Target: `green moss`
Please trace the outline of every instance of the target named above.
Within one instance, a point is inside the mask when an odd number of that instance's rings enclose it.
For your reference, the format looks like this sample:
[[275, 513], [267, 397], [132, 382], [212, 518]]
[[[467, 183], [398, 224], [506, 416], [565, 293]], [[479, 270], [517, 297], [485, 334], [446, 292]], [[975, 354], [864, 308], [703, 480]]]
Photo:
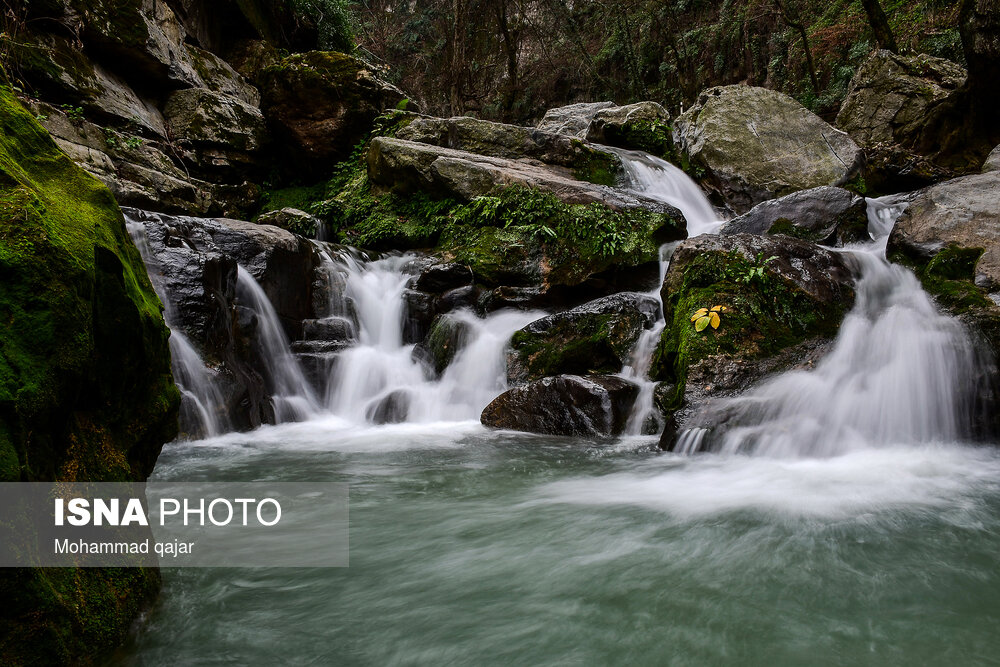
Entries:
[[[157, 299], [138, 254], [127, 235], [123, 217], [108, 189], [69, 160], [29, 113], [22, 108], [8, 88], [0, 87], [0, 323], [0, 468], [5, 479], [117, 481], [146, 478], [163, 443], [175, 436], [179, 396], [171, 378], [168, 335]], [[121, 641], [139, 608], [155, 590], [155, 572], [95, 570], [34, 570], [5, 573], [0, 582], [6, 604], [0, 612], [0, 663], [17, 664], [48, 656], [43, 662], [76, 663]]]
[[[700, 361], [720, 354], [748, 359], [764, 358], [813, 337], [831, 337], [835, 335], [846, 309], [847, 298], [824, 304], [818, 302], [791, 282], [771, 270], [762, 258], [750, 261], [740, 253], [706, 252], [692, 260], [685, 268], [680, 288], [667, 297], [664, 306], [667, 324], [654, 356], [651, 372], [653, 379], [669, 381], [677, 385], [671, 409], [679, 409], [689, 367]], [[726, 306], [719, 328], [697, 332], [690, 319], [697, 310], [717, 305]]]
[[324, 200], [328, 184], [324, 182], [307, 186], [293, 186], [279, 189], [265, 190], [262, 199], [262, 207], [259, 213], [265, 213], [286, 208], [293, 208], [309, 212], [315, 204]]
[[572, 172], [575, 179], [602, 185], [612, 186], [616, 185], [621, 169], [621, 164], [618, 158], [611, 154], [593, 149], [578, 140], [574, 140], [583, 156]]
[[810, 241], [817, 241], [816, 235], [805, 228], [798, 226], [794, 222], [787, 218], [779, 218], [772, 224], [767, 233], [774, 235], [778, 234]]
[[610, 125], [604, 128], [604, 141], [611, 145], [627, 149], [640, 150], [673, 162], [676, 158], [672, 136], [672, 129], [668, 123], [657, 120], [631, 120], [620, 126]]
[[908, 256], [898, 251], [891, 254], [890, 259], [911, 269], [920, 280], [925, 290], [935, 298], [937, 302], [957, 316], [962, 315], [971, 310], [983, 308], [991, 310], [995, 309], [995, 305], [974, 282], [976, 264], [984, 252], [983, 248], [964, 248], [954, 245], [949, 245], [937, 253], [928, 261]]
[[621, 371], [623, 359], [627, 357], [642, 325], [638, 313], [631, 317], [614, 314], [587, 313], [561, 319], [557, 317], [550, 328], [543, 332], [518, 331], [511, 341], [512, 350], [520, 359], [526, 373], [525, 379], [532, 380], [547, 376], [563, 374], [588, 374], [617, 373]]

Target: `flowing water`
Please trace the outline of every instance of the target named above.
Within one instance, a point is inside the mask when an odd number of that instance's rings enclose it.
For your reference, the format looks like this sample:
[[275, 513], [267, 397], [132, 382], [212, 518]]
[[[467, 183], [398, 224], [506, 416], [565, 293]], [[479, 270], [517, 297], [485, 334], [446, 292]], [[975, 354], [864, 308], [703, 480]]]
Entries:
[[[497, 314], [484, 321], [460, 312], [470, 332], [465, 347], [439, 382], [429, 378], [398, 331], [404, 257], [343, 266], [345, 291], [357, 312], [359, 344], [335, 358], [339, 368], [319, 412], [309, 420], [165, 446], [153, 478], [198, 481], [336, 481], [350, 484], [351, 544], [349, 569], [164, 569], [164, 592], [139, 633], [115, 660], [120, 665], [351, 665], [716, 665], [964, 665], [994, 663], [1000, 650], [1000, 455], [995, 447], [967, 445], [967, 397], [976, 391], [975, 349], [959, 325], [937, 313], [910, 273], [889, 265], [875, 247], [853, 249], [861, 276], [857, 304], [845, 322], [832, 353], [811, 373], [787, 373], [731, 405], [716, 454], [691, 456], [657, 452], [654, 437], [630, 436], [615, 442], [536, 436], [486, 430], [476, 419], [478, 409], [502, 388], [502, 350], [510, 333], [537, 314]], [[372, 403], [403, 389], [410, 397], [406, 423], [372, 426], [367, 417]], [[873, 230], [892, 227], [890, 206], [873, 202]]]

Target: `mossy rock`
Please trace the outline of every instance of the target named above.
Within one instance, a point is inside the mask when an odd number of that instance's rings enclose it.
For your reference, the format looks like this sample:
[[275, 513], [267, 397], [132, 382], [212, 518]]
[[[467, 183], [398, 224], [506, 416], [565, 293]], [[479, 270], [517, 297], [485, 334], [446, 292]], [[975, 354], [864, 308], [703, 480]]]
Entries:
[[[853, 300], [852, 277], [840, 255], [811, 244], [790, 238], [736, 235], [727, 237], [703, 237], [683, 243], [675, 252], [662, 292], [667, 323], [652, 362], [651, 377], [674, 384], [675, 392], [669, 407], [675, 411], [683, 405], [688, 371], [694, 365], [707, 360], [752, 360], [768, 358], [812, 338], [833, 338]], [[718, 328], [710, 326], [700, 331], [692, 319], [701, 308], [710, 309], [720, 305]]]
[[[102, 481], [144, 480], [151, 471], [162, 445], [176, 435], [179, 397], [171, 375], [167, 329], [161, 316], [161, 305], [150, 284], [138, 252], [129, 240], [121, 213], [108, 189], [71, 162], [6, 87], [0, 87], [0, 317], [4, 324], [0, 338], [0, 465], [5, 481], [81, 480]], [[0, 640], [0, 662], [8, 664], [80, 662], [121, 642], [136, 614], [155, 592], [158, 580], [155, 571], [69, 570], [8, 570], [0, 580], [5, 601]]]
[[601, 110], [596, 113], [589, 126], [587, 137], [588, 141], [633, 150], [640, 150], [670, 161], [676, 160], [669, 113], [660, 105], [654, 102], [647, 101], [624, 106]]
[[620, 373], [627, 360], [642, 330], [652, 326], [658, 315], [659, 305], [655, 299], [646, 295], [634, 293], [622, 293], [596, 300], [565, 312], [545, 317], [524, 327], [513, 335], [508, 360], [508, 382], [518, 383], [555, 375], [570, 374], [586, 375]]

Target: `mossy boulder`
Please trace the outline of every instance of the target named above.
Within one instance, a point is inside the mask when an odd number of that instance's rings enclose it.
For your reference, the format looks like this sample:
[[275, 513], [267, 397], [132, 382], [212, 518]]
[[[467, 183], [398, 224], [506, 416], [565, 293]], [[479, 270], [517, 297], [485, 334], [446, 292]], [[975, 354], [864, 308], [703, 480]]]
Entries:
[[[787, 354], [788, 349], [803, 351], [817, 341], [833, 338], [854, 298], [852, 274], [842, 255], [798, 239], [743, 234], [719, 237], [704, 236], [681, 243], [675, 251], [661, 291], [667, 323], [651, 364], [651, 377], [671, 383], [676, 389], [668, 407], [674, 411], [703, 399], [746, 388], [749, 384], [800, 360], [801, 354]], [[702, 309], [718, 307], [718, 328], [710, 326], [699, 332], [693, 317]], [[718, 371], [718, 382], [713, 381], [713, 371]], [[722, 380], [730, 377], [738, 386]], [[769, 362], [780, 357], [780, 364]]]
[[508, 382], [514, 384], [549, 376], [568, 374], [613, 374], [621, 371], [642, 331], [653, 326], [659, 314], [659, 304], [655, 298], [639, 293], [621, 293], [598, 299], [564, 312], [548, 316], [531, 323], [513, 335], [507, 363]]
[[[121, 213], [107, 188], [70, 161], [29, 113], [22, 108], [8, 88], [0, 86], [0, 317], [5, 324], [0, 339], [0, 457], [3, 481], [62, 480], [118, 481], [146, 479], [162, 446], [176, 435], [179, 395], [172, 381], [167, 328], [138, 252], [129, 240]], [[157, 591], [158, 574], [147, 570], [11, 570], [0, 576], [0, 593], [5, 601], [0, 634], [0, 662], [7, 664], [79, 663], [122, 642], [134, 618]]]
[[683, 167], [736, 213], [744, 213], [760, 202], [800, 190], [827, 185], [842, 185], [859, 175], [863, 162], [862, 151], [847, 134], [832, 127], [789, 96], [767, 89], [742, 85], [732, 85], [709, 89], [700, 95], [696, 104], [675, 120], [673, 137]]
[[288, 163], [294, 165], [298, 176], [310, 171], [318, 173], [328, 172], [334, 161], [347, 157], [355, 145], [367, 136], [375, 118], [385, 110], [394, 108], [407, 98], [400, 90], [379, 78], [360, 60], [343, 53], [313, 51], [285, 57], [280, 63], [264, 68], [259, 77], [263, 111], [285, 150]]
[[781, 234], [825, 245], [841, 245], [869, 240], [867, 209], [865, 199], [845, 189], [831, 186], [824, 186], [801, 191], [759, 204], [747, 213], [728, 222], [719, 232], [723, 235], [744, 233], [759, 234]]
[[322, 223], [317, 217], [299, 209], [291, 208], [283, 208], [262, 214], [255, 220], [256, 224], [275, 226], [307, 238], [314, 238], [319, 227]]
[[500, 395], [485, 408], [481, 416], [482, 423], [488, 427], [543, 434], [584, 437], [611, 437], [623, 432], [639, 390], [635, 384], [614, 376], [592, 376], [563, 375], [555, 377], [547, 377], [507, 391]]
[[469, 340], [471, 331], [470, 325], [462, 319], [450, 314], [444, 314], [436, 317], [431, 325], [430, 330], [423, 342], [418, 345], [415, 353], [426, 360], [436, 375], [440, 375], [454, 359], [457, 354], [466, 344]]
[[416, 117], [395, 133], [396, 138], [474, 153], [480, 155], [515, 160], [528, 158], [552, 165], [569, 168], [577, 179], [604, 185], [614, 185], [624, 176], [620, 159], [616, 155], [593, 147], [580, 139], [530, 128], [493, 122], [467, 117], [446, 118]]
[[674, 150], [669, 113], [657, 102], [646, 101], [628, 105], [599, 110], [593, 117], [586, 135], [588, 141], [633, 150], [640, 150], [668, 160], [674, 160]]

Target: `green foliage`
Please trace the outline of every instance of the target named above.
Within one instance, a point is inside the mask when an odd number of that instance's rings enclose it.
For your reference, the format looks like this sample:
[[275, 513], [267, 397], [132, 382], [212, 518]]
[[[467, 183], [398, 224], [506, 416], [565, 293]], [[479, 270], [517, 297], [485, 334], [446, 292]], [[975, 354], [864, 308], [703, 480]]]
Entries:
[[71, 104], [62, 104], [60, 107], [70, 120], [74, 122], [83, 122], [86, 118], [82, 107], [70, 105]]
[[292, 0], [292, 5], [296, 13], [306, 18], [317, 27], [318, 35], [318, 45], [321, 50], [328, 51], [352, 52], [355, 48], [354, 37], [354, 24], [349, 7], [349, 3], [345, 0]]
[[995, 310], [995, 306], [983, 290], [975, 285], [975, 267], [984, 251], [982, 248], [964, 248], [954, 245], [949, 245], [941, 250], [929, 261], [919, 258], [911, 258], [899, 252], [893, 253], [890, 258], [894, 262], [902, 264], [913, 270], [927, 292], [933, 296], [943, 306], [956, 315], [961, 315], [969, 311], [982, 309]]
[[105, 141], [109, 148], [113, 150], [119, 150], [124, 149], [133, 150], [137, 149], [143, 145], [145, 141], [142, 137], [132, 134], [123, 134], [115, 130], [108, 128], [104, 128]]

